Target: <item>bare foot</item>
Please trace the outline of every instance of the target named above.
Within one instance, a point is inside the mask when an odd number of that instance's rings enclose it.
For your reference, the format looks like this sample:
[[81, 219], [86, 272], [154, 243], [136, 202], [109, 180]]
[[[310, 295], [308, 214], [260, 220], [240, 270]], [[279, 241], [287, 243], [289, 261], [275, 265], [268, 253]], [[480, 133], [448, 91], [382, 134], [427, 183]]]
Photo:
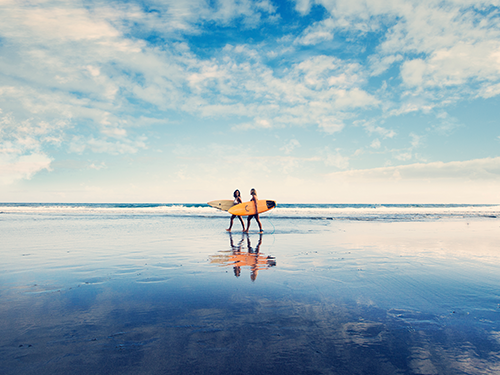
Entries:
[[231, 229], [226, 229], [227, 232], [231, 232]]

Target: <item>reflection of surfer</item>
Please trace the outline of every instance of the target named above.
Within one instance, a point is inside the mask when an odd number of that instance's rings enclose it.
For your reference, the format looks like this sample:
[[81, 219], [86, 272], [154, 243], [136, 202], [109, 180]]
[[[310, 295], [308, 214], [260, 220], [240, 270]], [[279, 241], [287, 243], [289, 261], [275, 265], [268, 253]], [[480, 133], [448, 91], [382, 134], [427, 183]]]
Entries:
[[[242, 202], [239, 190], [235, 190], [233, 194], [234, 198], [234, 202], [233, 200], [234, 205], [241, 203], [243, 203]], [[236, 216], [237, 215], [232, 215], [230, 221], [230, 225], [228, 229], [225, 229], [229, 232], [230, 232], [233, 224], [234, 219]], [[244, 223], [240, 215], [238, 218], [240, 221], [242, 226], [242, 230], [245, 231], [245, 228]]]
[[[232, 234], [230, 234], [230, 243], [232, 251], [233, 256], [237, 256], [239, 252], [240, 254], [241, 252], [241, 248], [243, 244], [244, 239], [243, 236], [236, 246], [234, 244]], [[235, 260], [233, 268], [235, 276], [238, 277], [240, 276], [241, 272], [240, 262], [236, 261]]]
[[[251, 245], [249, 234], [243, 233], [239, 241], [233, 237], [232, 233], [229, 233], [231, 250], [219, 251], [219, 254], [211, 256], [210, 262], [225, 267], [232, 267], [236, 277], [240, 277], [242, 268], [247, 267], [250, 269], [251, 273], [250, 277], [252, 281], [256, 280], [259, 270], [261, 270], [276, 266], [276, 259], [271, 256], [266, 256], [260, 252], [262, 243], [263, 235], [259, 235], [259, 239], [257, 244], [254, 249]], [[247, 249], [244, 248], [246, 244]]]
[[256, 191], [253, 187], [250, 192], [251, 196], [251, 201], [253, 201], [255, 206], [255, 210], [256, 214], [254, 215], [249, 215], [248, 217], [247, 226], [246, 230], [243, 230], [247, 233], [250, 227], [250, 223], [252, 218], [255, 218], [258, 224], [260, 229], [260, 233], [263, 233], [262, 225], [261, 224], [258, 213], [257, 203], [258, 199]]
[[259, 234], [259, 239], [255, 248], [252, 248], [249, 234], [246, 235], [247, 241], [247, 252], [242, 251], [242, 248], [244, 237], [239, 241], [237, 245], [235, 245], [231, 234], [230, 239], [232, 254], [228, 259], [228, 263], [233, 265], [233, 269], [236, 277], [240, 276], [242, 266], [249, 266], [251, 271], [250, 277], [252, 281], [256, 280], [259, 270], [271, 267], [276, 266], [276, 262], [274, 257], [261, 255], [260, 250], [263, 236]]
[[256, 254], [254, 257], [254, 261], [252, 266], [251, 267], [251, 280], [254, 281], [256, 280], [258, 272], [259, 254], [260, 248], [262, 241], [262, 234], [260, 234], [258, 243], [255, 249], [252, 248], [251, 245], [249, 236], [247, 234], [247, 239], [248, 253], [253, 254], [251, 253]]

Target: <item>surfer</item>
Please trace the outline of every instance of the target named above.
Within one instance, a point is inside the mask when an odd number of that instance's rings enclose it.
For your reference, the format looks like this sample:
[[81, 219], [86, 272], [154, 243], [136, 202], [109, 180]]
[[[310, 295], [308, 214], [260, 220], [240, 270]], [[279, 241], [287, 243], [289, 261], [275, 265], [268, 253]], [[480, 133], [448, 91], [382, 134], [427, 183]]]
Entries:
[[255, 209], [256, 213], [255, 215], [249, 215], [248, 218], [247, 225], [247, 229], [243, 231], [247, 233], [250, 227], [250, 223], [252, 218], [255, 218], [258, 224], [260, 229], [260, 233], [263, 233], [262, 225], [261, 224], [258, 213], [257, 204], [258, 199], [256, 190], [253, 187], [250, 192], [251, 196], [252, 196], [250, 201], [253, 201], [255, 205]]
[[[241, 196], [240, 197], [240, 192], [237, 188], [237, 190], [235, 190], [233, 194], [234, 198], [234, 202], [233, 200], [234, 205], [241, 203], [242, 203]], [[229, 232], [230, 232], [233, 225], [234, 218], [238, 215], [232, 215], [230, 221], [230, 225], [228, 229], [225, 230]], [[244, 223], [241, 216], [238, 216], [239, 219], [241, 223], [243, 230], [244, 233], [245, 231]]]

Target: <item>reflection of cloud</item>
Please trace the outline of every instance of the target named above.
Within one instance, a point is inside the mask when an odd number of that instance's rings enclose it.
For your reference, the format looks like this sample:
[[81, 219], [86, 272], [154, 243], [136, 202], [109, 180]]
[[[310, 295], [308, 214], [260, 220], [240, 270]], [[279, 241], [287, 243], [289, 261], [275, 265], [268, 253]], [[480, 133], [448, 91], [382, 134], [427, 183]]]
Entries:
[[351, 322], [343, 325], [342, 329], [343, 333], [344, 341], [353, 343], [357, 345], [366, 347], [382, 342], [382, 334], [385, 332], [386, 328], [383, 324], [379, 323], [369, 322]]

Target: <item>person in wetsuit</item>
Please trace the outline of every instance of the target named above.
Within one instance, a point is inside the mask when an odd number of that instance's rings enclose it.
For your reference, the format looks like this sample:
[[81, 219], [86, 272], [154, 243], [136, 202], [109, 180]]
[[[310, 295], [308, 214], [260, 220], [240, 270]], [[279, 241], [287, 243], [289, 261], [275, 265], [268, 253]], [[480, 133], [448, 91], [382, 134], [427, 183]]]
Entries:
[[254, 202], [256, 214], [248, 216], [247, 226], [246, 230], [243, 230], [247, 233], [250, 227], [250, 223], [252, 218], [256, 218], [255, 219], [259, 225], [260, 233], [263, 233], [263, 231], [258, 212], [257, 207], [257, 203], [258, 199], [256, 190], [253, 187], [250, 192], [251, 196], [251, 202]]
[[[234, 202], [233, 200], [234, 205], [241, 203], [242, 203], [241, 196], [240, 197], [240, 192], [237, 188], [237, 190], [235, 190], [233, 194], [234, 198]], [[228, 229], [225, 230], [229, 232], [230, 232], [232, 228], [234, 219], [237, 215], [232, 215], [230, 221], [230, 225]], [[243, 232], [245, 232], [245, 228], [244, 223], [241, 216], [238, 216], [239, 219], [241, 223]]]

